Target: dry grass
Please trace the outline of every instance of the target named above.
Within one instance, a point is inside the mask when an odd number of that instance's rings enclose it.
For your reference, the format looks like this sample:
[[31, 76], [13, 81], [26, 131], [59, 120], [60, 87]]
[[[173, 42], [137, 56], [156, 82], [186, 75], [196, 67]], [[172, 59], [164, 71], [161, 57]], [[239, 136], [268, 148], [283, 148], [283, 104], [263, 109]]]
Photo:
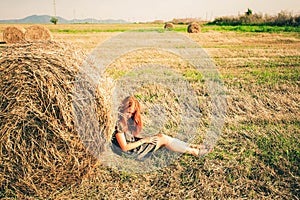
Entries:
[[218, 65], [227, 87], [229, 91], [228, 100], [229, 105], [234, 105], [229, 108], [234, 120], [239, 117], [244, 120], [264, 119], [270, 121], [299, 120], [296, 114], [300, 111], [298, 105], [299, 95], [298, 89], [299, 79], [299, 48], [300, 40], [291, 35], [285, 34], [253, 34], [221, 33], [214, 33], [208, 33], [192, 36], [194, 40], [202, 41], [208, 52], [214, 59]]
[[67, 33], [54, 34], [54, 39], [55, 41], [68, 42], [76, 45], [84, 49], [88, 52], [90, 52], [102, 42], [118, 34], [119, 33], [113, 33], [106, 32], [99, 34], [100, 33], [96, 33], [76, 34], [65, 34]]
[[[208, 199], [299, 199], [300, 177], [299, 161], [300, 149], [299, 143], [300, 139], [299, 107], [300, 97], [299, 85], [300, 41], [299, 36], [293, 33], [283, 34], [251, 33], [217, 32], [204, 32], [196, 34], [185, 34], [199, 43], [210, 55], [215, 60], [224, 82], [227, 96], [228, 108], [225, 127], [221, 138], [213, 153], [203, 159], [184, 155], [169, 166], [154, 172], [143, 174], [138, 174], [122, 172], [111, 169], [100, 163], [90, 166], [88, 162], [81, 161], [87, 168], [86, 175], [81, 178], [78, 184], [65, 185], [58, 191], [56, 185], [51, 185], [51, 191], [46, 192], [42, 191], [27, 193], [18, 189], [24, 187], [17, 181], [13, 181], [12, 176], [4, 175], [12, 181], [3, 188], [0, 195], [10, 197], [27, 195], [27, 197], [37, 196], [42, 198], [46, 195], [51, 199]], [[180, 59], [156, 50], [149, 49], [144, 51], [138, 51], [120, 58], [111, 65], [108, 72], [116, 78], [120, 77], [129, 70], [144, 63], [165, 64], [185, 75], [192, 85], [202, 104], [204, 118], [200, 120], [204, 129], [207, 125], [209, 114], [209, 105], [204, 86], [200, 76], [191, 76], [192, 66]], [[85, 49], [89, 51], [99, 42], [111, 37], [116, 33], [91, 33], [70, 35], [69, 41], [79, 44]], [[3, 160], [9, 158], [2, 149], [1, 169], [7, 169], [7, 165], [3, 165]], [[62, 39], [66, 38], [65, 34], [55, 33], [53, 38]], [[139, 91], [146, 97], [149, 91], [156, 92], [151, 89]], [[56, 166], [54, 171], [50, 171], [49, 175], [58, 173]], [[62, 179], [55, 182], [59, 185], [65, 183]], [[28, 166], [32, 167], [26, 159], [22, 159]], [[30, 161], [35, 162], [38, 157], [32, 157]], [[31, 173], [40, 172], [29, 168]], [[51, 184], [51, 179], [47, 179], [47, 184]], [[19, 168], [26, 167], [18, 163]], [[21, 139], [10, 137], [16, 141]], [[2, 122], [7, 118], [1, 117]], [[1, 135], [1, 142], [5, 141]], [[64, 131], [63, 127], [57, 129]], [[69, 147], [67, 152], [73, 150]], [[24, 122], [32, 122], [25, 119]], [[33, 154], [41, 152], [37, 150]], [[35, 174], [37, 178], [42, 176]], [[16, 78], [22, 77], [17, 74]], [[8, 134], [1, 129], [2, 133]], [[19, 91], [15, 89], [9, 91]]]

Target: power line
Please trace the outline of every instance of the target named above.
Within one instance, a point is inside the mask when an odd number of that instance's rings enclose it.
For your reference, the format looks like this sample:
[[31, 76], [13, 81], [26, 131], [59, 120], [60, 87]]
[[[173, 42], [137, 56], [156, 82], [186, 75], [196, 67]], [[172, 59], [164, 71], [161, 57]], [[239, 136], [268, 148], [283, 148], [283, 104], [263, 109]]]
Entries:
[[54, 17], [56, 17], [56, 0], [53, 0], [53, 5], [54, 13]]

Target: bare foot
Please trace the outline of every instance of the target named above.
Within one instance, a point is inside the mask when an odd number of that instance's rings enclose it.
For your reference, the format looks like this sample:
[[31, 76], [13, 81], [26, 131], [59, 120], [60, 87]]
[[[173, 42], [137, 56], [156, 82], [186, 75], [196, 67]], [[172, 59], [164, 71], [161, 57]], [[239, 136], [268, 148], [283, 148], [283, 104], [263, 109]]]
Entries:
[[198, 145], [196, 144], [192, 144], [188, 147], [192, 148], [201, 149], [211, 149], [212, 148], [211, 145], [207, 144]]
[[198, 155], [196, 156], [201, 157], [207, 155], [207, 154], [212, 152], [214, 150], [211, 148], [206, 148], [204, 149], [199, 149], [198, 151]]
[[206, 145], [202, 145], [193, 144], [189, 145], [190, 148], [201, 149], [207, 148], [206, 147]]
[[194, 145], [190, 145], [190, 147], [192, 150], [191, 149], [191, 154], [195, 156], [201, 157], [207, 154], [212, 152], [213, 150], [213, 148], [209, 145], [198, 145], [192, 144]]

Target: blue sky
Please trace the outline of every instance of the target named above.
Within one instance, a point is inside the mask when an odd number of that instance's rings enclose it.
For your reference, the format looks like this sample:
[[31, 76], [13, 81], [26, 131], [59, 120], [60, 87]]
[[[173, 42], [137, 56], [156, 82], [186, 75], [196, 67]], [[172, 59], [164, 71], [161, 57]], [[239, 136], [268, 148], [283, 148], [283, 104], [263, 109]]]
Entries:
[[[300, 0], [56, 0], [56, 11], [57, 15], [67, 19], [71, 19], [76, 18], [80, 19], [85, 18], [108, 19], [122, 19], [130, 21], [152, 21], [157, 19], [168, 20], [175, 18], [198, 17], [210, 20], [215, 17], [242, 14], [250, 7], [255, 13], [265, 13], [273, 15], [283, 10], [291, 12], [294, 14], [300, 14]], [[0, 19], [16, 19], [23, 18], [27, 16], [35, 14], [42, 15], [54, 15], [54, 11], [53, 0], [1, 0], [0, 13]]]

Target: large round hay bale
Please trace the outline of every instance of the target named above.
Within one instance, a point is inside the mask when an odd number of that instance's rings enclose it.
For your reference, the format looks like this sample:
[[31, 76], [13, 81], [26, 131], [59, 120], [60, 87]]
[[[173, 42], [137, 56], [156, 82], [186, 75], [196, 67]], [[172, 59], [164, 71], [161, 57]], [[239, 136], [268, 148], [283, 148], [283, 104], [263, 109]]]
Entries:
[[10, 27], [6, 27], [3, 32], [3, 38], [4, 42], [9, 43], [15, 43], [24, 42], [25, 40], [25, 29], [19, 27], [13, 26], [8, 26]]
[[44, 41], [51, 40], [52, 38], [51, 32], [46, 27], [39, 25], [33, 25], [26, 28], [25, 37], [25, 39], [30, 42], [35, 41]]
[[164, 28], [164, 29], [171, 30], [175, 28], [174, 24], [172, 23], [165, 23]]
[[[10, 190], [22, 200], [26, 196], [32, 196], [40, 198], [47, 198], [59, 190], [75, 184], [79, 184], [82, 179], [98, 161], [92, 154], [102, 152], [106, 132], [111, 132], [110, 118], [107, 99], [110, 93], [103, 94], [107, 90], [106, 83], [102, 82], [100, 86], [93, 86], [82, 72], [80, 67], [85, 59], [85, 54], [72, 46], [64, 43], [58, 43], [49, 41], [14, 45], [0, 49], [0, 148], [0, 161], [1, 165], [0, 184], [0, 189], [3, 194]], [[97, 122], [87, 120], [86, 113], [92, 110], [95, 114]], [[91, 101], [96, 107], [86, 108]], [[78, 124], [84, 128], [79, 129]], [[81, 100], [80, 95], [85, 95]], [[96, 87], [102, 87], [101, 91]]]
[[197, 23], [194, 22], [189, 24], [187, 29], [188, 33], [199, 33], [201, 30], [200, 25]]

